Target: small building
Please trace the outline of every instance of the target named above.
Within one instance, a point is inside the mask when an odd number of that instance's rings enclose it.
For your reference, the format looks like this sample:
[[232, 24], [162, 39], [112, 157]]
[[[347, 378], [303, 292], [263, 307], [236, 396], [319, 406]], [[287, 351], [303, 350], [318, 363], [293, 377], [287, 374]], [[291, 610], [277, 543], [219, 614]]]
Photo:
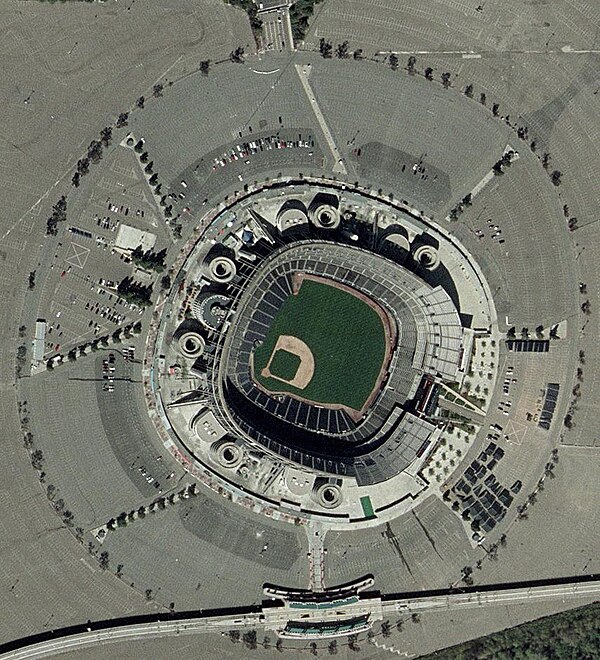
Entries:
[[143, 251], [151, 250], [154, 246], [156, 242], [156, 235], [152, 233], [141, 230], [129, 225], [120, 224], [115, 241], [115, 247], [120, 250], [128, 252], [135, 250], [140, 245]]
[[291, 4], [290, 0], [255, 0], [255, 3], [259, 12], [264, 12], [271, 11], [282, 8], [288, 8]]
[[41, 319], [37, 319], [35, 327], [35, 334], [33, 342], [33, 362], [40, 362], [43, 360], [45, 349], [45, 341], [47, 324], [45, 320]]

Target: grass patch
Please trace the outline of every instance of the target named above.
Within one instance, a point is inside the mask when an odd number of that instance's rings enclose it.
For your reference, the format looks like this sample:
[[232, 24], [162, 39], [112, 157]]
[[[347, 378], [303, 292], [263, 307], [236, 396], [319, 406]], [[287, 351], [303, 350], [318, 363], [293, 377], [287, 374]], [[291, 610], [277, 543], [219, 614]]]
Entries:
[[[338, 404], [360, 410], [368, 399], [376, 384], [386, 354], [386, 341], [384, 325], [375, 310], [351, 293], [322, 282], [304, 280], [297, 295], [292, 295], [285, 301], [268, 331], [264, 343], [254, 350], [254, 376], [265, 389], [275, 392], [283, 391], [297, 394], [315, 403]], [[260, 376], [261, 371], [267, 364], [280, 335], [290, 335], [304, 341], [311, 350], [315, 361], [315, 371], [312, 379], [303, 391], [274, 379]]]
[[421, 660], [468, 660], [475, 658], [481, 660], [510, 658], [514, 659], [539, 658], [549, 659], [572, 658], [600, 658], [600, 603], [593, 604], [539, 619], [430, 654], [426, 656], [421, 656]]
[[300, 358], [294, 354], [282, 349], [278, 349], [273, 357], [270, 366], [271, 375], [287, 380], [292, 380], [296, 373], [301, 362]]

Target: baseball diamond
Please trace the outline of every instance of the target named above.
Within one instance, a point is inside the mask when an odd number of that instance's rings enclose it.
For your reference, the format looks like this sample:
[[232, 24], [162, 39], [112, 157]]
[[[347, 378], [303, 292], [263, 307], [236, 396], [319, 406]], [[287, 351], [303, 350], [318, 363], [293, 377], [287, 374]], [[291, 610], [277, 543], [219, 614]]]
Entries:
[[[325, 406], [341, 406], [360, 412], [378, 386], [381, 371], [389, 351], [389, 340], [386, 329], [387, 314], [377, 305], [351, 289], [333, 281], [296, 272], [293, 279], [294, 290], [284, 303], [268, 331], [264, 341], [253, 353], [253, 379], [268, 392], [276, 394], [286, 393], [293, 397]], [[289, 349], [281, 344], [282, 338], [291, 337], [299, 339], [309, 350], [314, 361], [314, 374], [305, 382], [292, 370], [292, 379], [275, 371], [282, 348]], [[302, 358], [298, 368], [300, 371], [306, 358]]]
[[314, 371], [314, 358], [310, 349], [305, 343], [296, 337], [284, 335], [279, 337], [272, 354], [266, 367], [261, 371], [261, 375], [266, 378], [273, 378], [289, 384], [299, 389], [304, 389], [313, 377]]

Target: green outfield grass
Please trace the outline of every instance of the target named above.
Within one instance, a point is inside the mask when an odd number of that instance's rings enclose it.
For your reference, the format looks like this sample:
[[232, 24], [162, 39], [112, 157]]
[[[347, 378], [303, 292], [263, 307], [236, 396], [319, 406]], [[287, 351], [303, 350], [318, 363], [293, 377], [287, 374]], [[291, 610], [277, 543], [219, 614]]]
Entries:
[[[318, 403], [339, 404], [358, 410], [362, 408], [374, 388], [385, 357], [386, 347], [385, 328], [377, 313], [360, 299], [348, 292], [320, 282], [305, 279], [297, 295], [292, 295], [286, 300], [273, 322], [262, 345], [254, 350], [254, 377], [264, 388], [274, 392], [284, 391], [298, 394], [307, 399]], [[260, 372], [267, 364], [280, 335], [294, 336], [305, 342], [312, 351], [315, 362], [314, 376], [306, 388], [300, 390], [278, 380], [261, 376]], [[271, 367], [273, 374], [282, 375], [275, 368], [275, 363], [282, 351], [278, 351]], [[287, 359], [282, 356], [286, 363], [280, 366], [289, 374], [291, 367]]]

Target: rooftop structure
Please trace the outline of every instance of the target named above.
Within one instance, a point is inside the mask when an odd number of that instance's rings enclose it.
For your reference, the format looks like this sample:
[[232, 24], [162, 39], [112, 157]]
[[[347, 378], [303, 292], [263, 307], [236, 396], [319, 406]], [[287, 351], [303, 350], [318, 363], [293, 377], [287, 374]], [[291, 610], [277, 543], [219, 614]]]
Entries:
[[47, 324], [45, 320], [37, 319], [35, 326], [35, 334], [33, 342], [33, 362], [39, 362], [43, 360], [45, 349], [45, 341]]
[[150, 232], [141, 230], [129, 225], [121, 224], [118, 229], [115, 241], [115, 247], [124, 251], [132, 251], [140, 246], [144, 252], [152, 249], [156, 242], [156, 235]]

